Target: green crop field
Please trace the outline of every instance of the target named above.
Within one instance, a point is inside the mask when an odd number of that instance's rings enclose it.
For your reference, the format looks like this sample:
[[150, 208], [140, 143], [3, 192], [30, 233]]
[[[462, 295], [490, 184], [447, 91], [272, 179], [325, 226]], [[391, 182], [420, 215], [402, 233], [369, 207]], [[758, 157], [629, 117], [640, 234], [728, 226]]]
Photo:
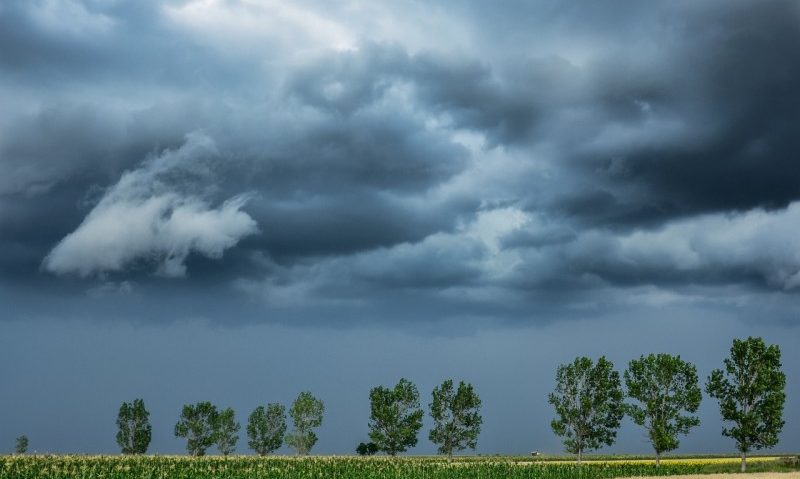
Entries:
[[[361, 458], [351, 457], [296, 457], [216, 456], [195, 457], [181, 456], [89, 456], [67, 455], [0, 456], [0, 478], [7, 479], [243, 479], [398, 479], [402, 478], [415, 479], [583, 479], [686, 474], [735, 470], [737, 458], [680, 458], [667, 460], [658, 468], [652, 462], [639, 459], [605, 457], [601, 460], [590, 460], [580, 466], [568, 461], [541, 461], [518, 457], [478, 457], [456, 458], [451, 464], [442, 458], [426, 457], [388, 458], [384, 457]], [[797, 470], [796, 458], [763, 457], [754, 459], [752, 470]]]

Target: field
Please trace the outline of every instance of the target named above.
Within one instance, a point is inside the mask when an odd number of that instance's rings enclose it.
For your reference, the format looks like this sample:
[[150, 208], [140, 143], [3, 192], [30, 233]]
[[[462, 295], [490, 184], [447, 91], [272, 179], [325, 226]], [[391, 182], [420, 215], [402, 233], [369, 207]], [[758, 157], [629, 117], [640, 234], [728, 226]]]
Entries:
[[[252, 456], [209, 456], [198, 458], [183, 456], [92, 456], [67, 455], [33, 455], [29, 456], [0, 456], [0, 479], [222, 479], [401, 479], [579, 479], [694, 474], [716, 472], [735, 472], [738, 467], [738, 457], [677, 457], [663, 460], [661, 468], [656, 468], [652, 461], [643, 458], [602, 456], [589, 460], [580, 467], [562, 457], [460, 457], [449, 463], [439, 457], [408, 457], [391, 459], [384, 457], [363, 458], [351, 457], [278, 457], [260, 458]], [[755, 457], [748, 460], [752, 471], [800, 471], [796, 459], [772, 457]]]

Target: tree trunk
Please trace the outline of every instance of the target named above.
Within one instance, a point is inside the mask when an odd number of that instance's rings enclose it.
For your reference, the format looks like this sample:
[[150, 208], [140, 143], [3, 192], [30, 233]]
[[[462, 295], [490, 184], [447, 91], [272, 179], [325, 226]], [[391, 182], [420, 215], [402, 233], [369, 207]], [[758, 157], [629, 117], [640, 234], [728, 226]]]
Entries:
[[660, 467], [660, 456], [661, 456], [660, 452], [657, 451], [656, 454], [656, 467]]
[[746, 472], [746, 452], [742, 452], [741, 455], [741, 467], [740, 471], [743, 473]]
[[577, 464], [580, 465], [581, 465], [582, 461], [582, 450], [580, 449], [578, 449], [577, 456]]

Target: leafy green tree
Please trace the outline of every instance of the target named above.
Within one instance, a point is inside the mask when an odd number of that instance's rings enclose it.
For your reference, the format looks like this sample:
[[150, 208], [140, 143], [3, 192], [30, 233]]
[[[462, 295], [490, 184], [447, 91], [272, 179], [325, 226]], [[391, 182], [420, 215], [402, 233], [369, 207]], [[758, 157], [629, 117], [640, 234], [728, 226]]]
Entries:
[[432, 391], [432, 401], [429, 405], [431, 415], [435, 424], [429, 435], [429, 439], [438, 446], [438, 453], [448, 455], [449, 460], [452, 460], [453, 451], [459, 451], [469, 448], [474, 450], [477, 445], [477, 439], [480, 433], [482, 421], [480, 413], [481, 401], [471, 384], [461, 381], [456, 390], [452, 380], [448, 379]]
[[317, 437], [313, 430], [322, 424], [324, 409], [324, 405], [322, 401], [315, 398], [310, 392], [306, 391], [300, 393], [289, 410], [289, 414], [293, 422], [294, 430], [286, 436], [286, 444], [295, 449], [299, 455], [307, 455], [317, 441]]
[[418, 441], [417, 435], [422, 426], [422, 421], [424, 413], [420, 408], [418, 391], [415, 385], [406, 379], [402, 377], [392, 390], [382, 386], [377, 386], [370, 391], [371, 414], [369, 425], [369, 438], [381, 450], [392, 456], [416, 445]]
[[149, 414], [142, 399], [135, 399], [132, 403], [123, 402], [119, 410], [116, 422], [118, 429], [116, 440], [123, 454], [145, 454], [151, 441], [152, 428], [149, 419]]
[[626, 411], [636, 424], [645, 427], [656, 455], [656, 465], [660, 466], [661, 454], [675, 449], [679, 446], [678, 434], [687, 434], [691, 428], [700, 424], [699, 417], [692, 415], [698, 410], [702, 395], [695, 366], [677, 356], [666, 354], [651, 354], [629, 362], [628, 368], [624, 373], [628, 396], [639, 404], [626, 404]]
[[15, 453], [21, 455], [26, 453], [28, 448], [28, 439], [26, 435], [22, 435], [17, 437], [15, 447]]
[[366, 443], [360, 442], [356, 449], [357, 454], [361, 456], [370, 456], [375, 455], [378, 451], [378, 447], [375, 443], [371, 442]]
[[174, 433], [176, 437], [187, 438], [187, 450], [190, 455], [197, 456], [203, 456], [208, 448], [212, 446], [216, 441], [216, 429], [218, 412], [216, 407], [211, 402], [199, 402], [193, 405], [184, 405], [180, 419], [175, 426]]
[[746, 472], [746, 454], [754, 449], [770, 448], [777, 445], [780, 433], [785, 422], [782, 418], [785, 400], [785, 392], [786, 376], [781, 370], [781, 349], [776, 345], [767, 346], [761, 338], [749, 337], [745, 340], [734, 340], [729, 357], [724, 360], [725, 370], [718, 369], [713, 371], [707, 380], [706, 391], [710, 396], [719, 400], [722, 419], [733, 423], [732, 427], [723, 429], [723, 435], [733, 438], [741, 455], [741, 471]]
[[600, 357], [596, 364], [588, 357], [578, 357], [572, 363], [560, 365], [556, 373], [556, 386], [554, 392], [549, 394], [548, 401], [554, 406], [557, 417], [551, 423], [552, 430], [561, 437], [567, 451], [577, 455], [577, 463], [581, 464], [583, 452], [614, 444], [621, 420], [624, 415], [623, 394], [620, 384], [619, 373], [613, 370], [613, 364], [604, 357]]
[[266, 409], [262, 406], [257, 407], [251, 414], [248, 419], [247, 432], [249, 439], [248, 445], [261, 456], [265, 456], [279, 449], [282, 445], [287, 428], [285, 407], [277, 403], [269, 403]]
[[240, 429], [240, 424], [235, 419], [235, 411], [231, 408], [226, 408], [217, 414], [214, 424], [214, 434], [215, 442], [219, 451], [222, 455], [226, 456], [234, 452], [239, 438], [238, 433]]

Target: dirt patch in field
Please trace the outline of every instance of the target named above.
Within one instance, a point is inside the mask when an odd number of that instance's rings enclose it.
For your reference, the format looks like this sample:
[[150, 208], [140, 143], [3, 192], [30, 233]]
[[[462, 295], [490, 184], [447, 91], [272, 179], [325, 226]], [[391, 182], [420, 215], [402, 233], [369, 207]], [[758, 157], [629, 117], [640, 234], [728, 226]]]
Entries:
[[[732, 473], [714, 474], [681, 475], [672, 476], [668, 476], [669, 479], [727, 479], [731, 478], [746, 479], [800, 479], [800, 472], [788, 472], [784, 473], [776, 472], [769, 472], [767, 473], [758, 473], [736, 474]], [[663, 477], [658, 479], [664, 479]]]

